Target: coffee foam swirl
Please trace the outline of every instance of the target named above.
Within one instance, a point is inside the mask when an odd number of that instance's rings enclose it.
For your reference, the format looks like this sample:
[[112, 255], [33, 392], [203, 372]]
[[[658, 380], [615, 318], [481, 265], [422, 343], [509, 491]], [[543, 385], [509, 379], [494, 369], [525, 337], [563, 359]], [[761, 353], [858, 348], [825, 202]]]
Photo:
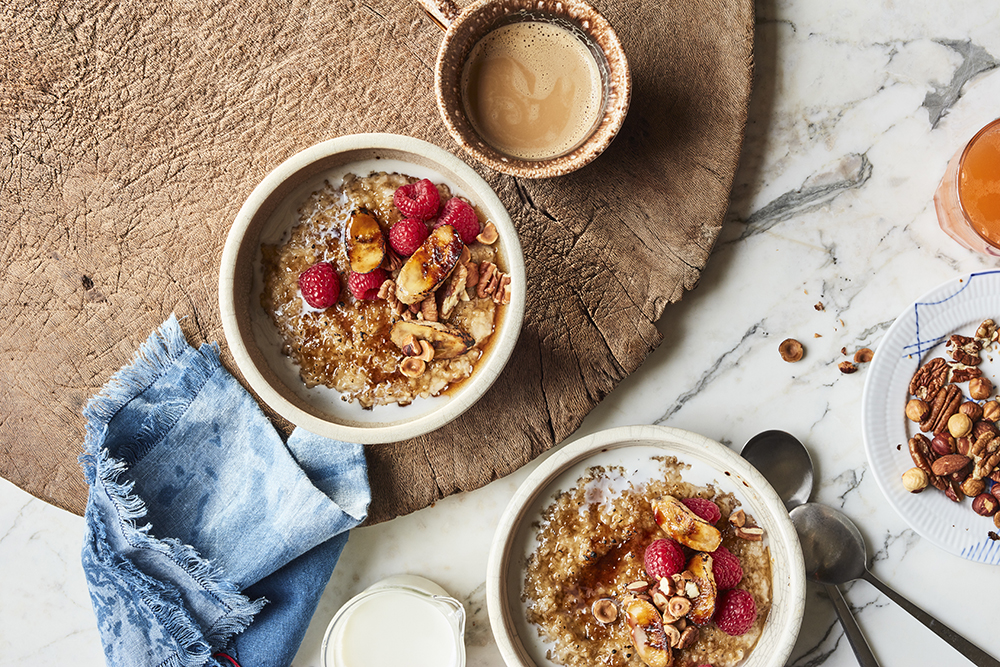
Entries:
[[485, 141], [501, 152], [513, 157], [530, 160], [547, 159], [568, 153], [582, 143], [595, 127], [602, 111], [602, 85], [599, 67], [588, 47], [566, 29], [551, 23], [536, 21], [524, 21], [502, 26], [488, 33], [474, 46], [463, 71], [462, 85], [465, 110], [475, 129]]

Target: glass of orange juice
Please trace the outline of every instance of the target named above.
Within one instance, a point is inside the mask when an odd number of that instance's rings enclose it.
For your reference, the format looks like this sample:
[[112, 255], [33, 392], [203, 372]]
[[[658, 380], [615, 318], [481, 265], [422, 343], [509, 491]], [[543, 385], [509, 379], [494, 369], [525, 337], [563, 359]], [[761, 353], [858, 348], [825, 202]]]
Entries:
[[991, 256], [1000, 257], [1000, 117], [984, 127], [951, 159], [934, 198], [939, 224], [946, 233], [966, 248]]

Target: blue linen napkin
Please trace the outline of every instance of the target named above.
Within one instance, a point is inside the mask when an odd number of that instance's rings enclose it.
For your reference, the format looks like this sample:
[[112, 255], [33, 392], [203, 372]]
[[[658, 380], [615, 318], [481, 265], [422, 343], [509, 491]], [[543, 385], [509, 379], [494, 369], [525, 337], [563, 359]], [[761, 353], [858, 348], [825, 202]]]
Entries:
[[86, 439], [81, 461], [90, 488], [85, 516], [87, 532], [81, 557], [109, 667], [194, 667], [199, 666], [288, 667], [352, 528], [365, 518], [370, 497], [363, 446], [325, 439], [297, 428], [285, 444], [253, 398], [220, 364], [216, 344], [190, 347], [173, 315], [145, 342], [130, 365], [122, 369], [85, 407]]

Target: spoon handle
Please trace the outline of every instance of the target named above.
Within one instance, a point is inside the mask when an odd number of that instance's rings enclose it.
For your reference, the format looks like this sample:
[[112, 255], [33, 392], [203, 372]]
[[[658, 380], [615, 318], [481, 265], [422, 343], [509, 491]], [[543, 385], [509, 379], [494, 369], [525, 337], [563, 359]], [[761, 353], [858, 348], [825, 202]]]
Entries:
[[873, 653], [839, 587], [831, 584], [826, 584], [825, 589], [833, 604], [850, 644], [861, 667], [880, 667], [878, 662]]
[[1000, 667], [1000, 662], [919, 607], [915, 605], [880, 580], [866, 568], [862, 576], [867, 581], [957, 650], [978, 667]]

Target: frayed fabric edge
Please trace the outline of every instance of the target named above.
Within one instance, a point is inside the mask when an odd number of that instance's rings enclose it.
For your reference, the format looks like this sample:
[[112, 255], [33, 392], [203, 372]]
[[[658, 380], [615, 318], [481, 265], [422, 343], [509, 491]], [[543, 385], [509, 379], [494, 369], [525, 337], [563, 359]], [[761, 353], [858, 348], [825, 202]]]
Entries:
[[[144, 501], [133, 493], [133, 483], [118, 481], [127, 468], [126, 462], [112, 457], [104, 446], [108, 424], [118, 411], [162, 376], [183, 353], [190, 349], [175, 315], [171, 316], [148, 338], [136, 353], [131, 363], [116, 373], [102, 390], [89, 401], [83, 413], [86, 420], [84, 452], [79, 458], [92, 493], [101, 487], [115, 507], [123, 534], [132, 547], [158, 552], [174, 562], [227, 610], [211, 628], [203, 629], [190, 621], [182, 619], [145, 599], [146, 605], [176, 640], [186, 643], [191, 641], [192, 633], [203, 634], [205, 640], [213, 650], [223, 648], [233, 636], [246, 629], [266, 603], [264, 599], [251, 601], [243, 594], [192, 547], [172, 538], [156, 538], [150, 534], [151, 525], [135, 525], [148, 514]], [[207, 344], [197, 349], [201, 356], [198, 368], [209, 375], [220, 367], [217, 345]], [[192, 666], [203, 664], [202, 655], [198, 655]], [[99, 539], [104, 539], [104, 535], [94, 535]]]

